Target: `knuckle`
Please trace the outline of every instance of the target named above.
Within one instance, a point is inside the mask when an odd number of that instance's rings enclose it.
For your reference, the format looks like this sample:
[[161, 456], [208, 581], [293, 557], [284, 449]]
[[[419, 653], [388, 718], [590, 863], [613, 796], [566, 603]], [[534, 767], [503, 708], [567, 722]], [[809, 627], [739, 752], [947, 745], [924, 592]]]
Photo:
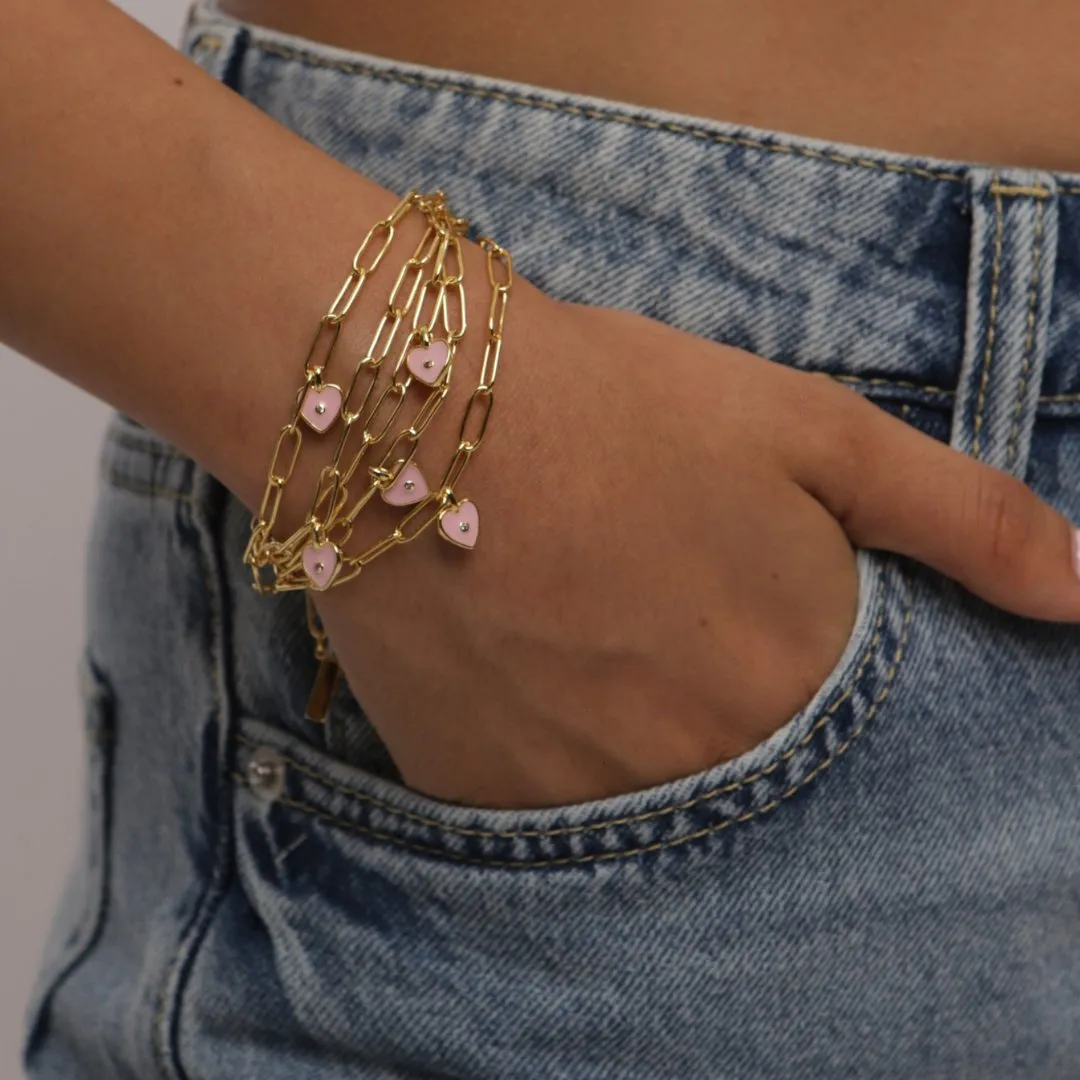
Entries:
[[859, 455], [865, 448], [876, 411], [875, 407], [851, 389], [820, 373], [796, 373], [790, 385], [798, 394], [792, 414], [796, 419], [802, 434], [812, 433], [824, 443], [839, 462], [846, 463]]
[[863, 498], [866, 462], [873, 459], [880, 446], [880, 410], [852, 389], [823, 374], [786, 370], [781, 391], [784, 408], [778, 409], [774, 444], [784, 447], [787, 466], [800, 485], [821, 502], [854, 542], [858, 543], [874, 529], [876, 523], [871, 511], [875, 500]]
[[1025, 576], [1025, 571], [1031, 563], [1031, 548], [1036, 532], [1037, 521], [1036, 506], [1021, 483], [1007, 474], [988, 469], [981, 473], [975, 487], [973, 505], [974, 527], [987, 538], [988, 550], [999, 572], [1014, 580]]
[[840, 475], [851, 477], [850, 490], [856, 492], [858, 485], [853, 481], [871, 453], [880, 453], [879, 422], [883, 414], [877, 407], [852, 390], [837, 384], [832, 384], [821, 398], [822, 420], [819, 426], [821, 437], [827, 440], [831, 467]]

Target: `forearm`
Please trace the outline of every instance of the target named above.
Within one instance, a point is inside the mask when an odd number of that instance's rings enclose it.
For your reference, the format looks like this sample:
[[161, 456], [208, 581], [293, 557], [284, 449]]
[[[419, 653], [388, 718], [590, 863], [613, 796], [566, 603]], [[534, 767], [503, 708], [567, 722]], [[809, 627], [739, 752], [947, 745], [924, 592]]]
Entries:
[[259, 499], [268, 451], [302, 377], [302, 363], [318, 321], [345, 277], [354, 250], [368, 230], [398, 199], [274, 122], [115, 8], [99, 0], [7, 0], [0, 11], [0, 179], [0, 339], [154, 429], [197, 458], [250, 505]]

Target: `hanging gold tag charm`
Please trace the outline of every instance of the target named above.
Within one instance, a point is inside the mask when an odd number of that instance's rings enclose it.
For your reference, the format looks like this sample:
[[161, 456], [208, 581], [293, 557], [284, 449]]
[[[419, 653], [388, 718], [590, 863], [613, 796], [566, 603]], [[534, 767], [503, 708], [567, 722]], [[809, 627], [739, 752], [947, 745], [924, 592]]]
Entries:
[[315, 723], [324, 723], [332, 702], [340, 672], [340, 668], [317, 613], [310, 592], [306, 596], [306, 608], [308, 628], [314, 642], [314, 652], [319, 665], [309, 696], [305, 712], [305, 719]]
[[317, 723], [324, 723], [335, 691], [340, 671], [339, 665], [333, 656], [320, 660], [315, 680], [314, 680], [305, 711], [305, 720]]

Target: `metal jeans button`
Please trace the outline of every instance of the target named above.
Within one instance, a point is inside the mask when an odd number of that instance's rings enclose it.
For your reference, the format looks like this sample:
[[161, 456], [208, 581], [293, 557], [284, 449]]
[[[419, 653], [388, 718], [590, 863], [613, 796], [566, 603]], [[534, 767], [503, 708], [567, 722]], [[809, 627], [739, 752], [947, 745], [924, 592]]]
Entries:
[[247, 781], [252, 792], [264, 799], [273, 800], [281, 794], [284, 786], [285, 764], [280, 754], [271, 747], [261, 746], [254, 750], [247, 766]]

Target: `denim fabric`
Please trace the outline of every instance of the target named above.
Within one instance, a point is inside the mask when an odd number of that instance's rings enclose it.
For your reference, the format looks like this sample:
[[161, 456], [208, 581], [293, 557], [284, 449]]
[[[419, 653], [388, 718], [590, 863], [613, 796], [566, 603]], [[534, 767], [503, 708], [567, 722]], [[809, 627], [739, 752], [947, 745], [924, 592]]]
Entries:
[[[859, 617], [844, 656], [809, 705], [752, 753], [680, 780], [601, 801], [542, 810], [499, 811], [447, 805], [407, 790], [362, 710], [364, 687], [341, 693], [325, 728], [300, 719], [314, 667], [299, 596], [256, 597], [240, 564], [248, 516], [220, 485], [156, 436], [117, 416], [108, 435], [91, 558], [91, 610], [85, 679], [89, 741], [87, 838], [60, 911], [28, 1022], [27, 1069], [41, 1080], [284, 1080], [766, 1078], [1048, 1080], [1080, 1077], [1080, 631], [1007, 616], [911, 560], [861, 550]], [[445, 187], [455, 208], [510, 247], [521, 273], [556, 296], [628, 308], [800, 368], [828, 373], [934, 437], [1018, 475], [1069, 517], [1080, 521], [1080, 177], [916, 159], [752, 130], [359, 55], [234, 21], [203, 0], [192, 9], [183, 47], [200, 65], [289, 128], [391, 189]]]

